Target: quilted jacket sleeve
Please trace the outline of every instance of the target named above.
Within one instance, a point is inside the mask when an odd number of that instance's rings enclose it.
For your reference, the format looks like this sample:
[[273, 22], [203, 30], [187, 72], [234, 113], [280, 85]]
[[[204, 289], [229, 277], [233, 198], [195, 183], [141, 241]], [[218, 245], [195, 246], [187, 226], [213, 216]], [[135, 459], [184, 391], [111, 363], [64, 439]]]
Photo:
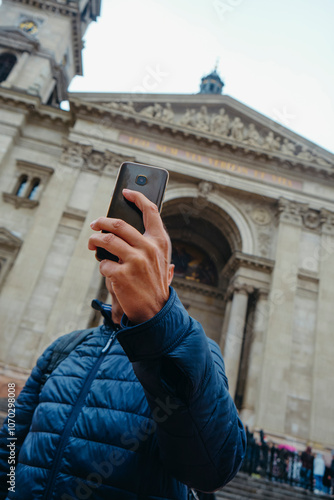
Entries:
[[200, 324], [189, 316], [179, 300], [175, 291], [171, 288], [170, 298], [165, 306], [155, 317], [144, 323], [131, 326], [124, 315], [122, 321], [123, 328], [118, 334], [118, 339], [133, 365], [136, 375], [143, 387], [157, 427], [156, 431], [161, 457], [170, 473], [179, 480], [189, 486], [202, 491], [213, 491], [223, 486], [232, 479], [239, 469], [245, 453], [246, 441], [244, 428], [238, 416], [236, 408], [228, 390], [228, 384], [221, 355], [218, 346], [207, 338]]
[[[51, 357], [54, 346], [59, 339], [53, 342], [39, 358], [36, 365], [32, 371], [24, 387], [20, 393], [15, 403], [15, 442], [15, 455], [16, 461], [21, 448], [30, 427], [34, 411], [39, 401], [40, 386], [42, 377], [48, 366], [49, 361]], [[8, 426], [8, 417], [0, 431], [0, 500], [6, 499], [8, 492], [8, 486], [7, 482], [9, 479], [7, 475], [10, 469], [9, 458], [10, 449], [6, 446], [11, 442]]]

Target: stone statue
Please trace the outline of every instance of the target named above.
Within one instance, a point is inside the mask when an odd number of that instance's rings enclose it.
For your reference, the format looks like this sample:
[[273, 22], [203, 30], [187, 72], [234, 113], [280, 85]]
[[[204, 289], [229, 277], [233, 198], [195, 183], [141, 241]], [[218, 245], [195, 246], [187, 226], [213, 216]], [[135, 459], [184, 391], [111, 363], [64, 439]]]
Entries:
[[300, 152], [297, 155], [298, 158], [303, 159], [307, 161], [313, 161], [314, 158], [312, 153], [310, 152], [306, 146], [302, 146], [302, 148]]
[[283, 139], [283, 143], [281, 147], [281, 151], [283, 154], [290, 155], [294, 156], [295, 154], [295, 144], [294, 144], [287, 139]]
[[208, 115], [206, 106], [201, 106], [200, 110], [196, 115], [195, 127], [199, 129], [204, 131], [208, 131], [209, 129], [209, 115]]
[[136, 111], [134, 107], [134, 105], [132, 101], [128, 101], [127, 103], [122, 103], [119, 105], [119, 109], [122, 111], [130, 113], [136, 113]]
[[199, 195], [203, 197], [207, 197], [212, 190], [213, 188], [213, 184], [207, 181], [201, 181], [198, 186]]
[[326, 160], [318, 156], [317, 156], [314, 158], [316, 163], [323, 166], [330, 166], [331, 164]]
[[179, 121], [179, 124], [185, 126], [194, 127], [195, 125], [195, 118], [196, 110], [194, 109], [187, 109], [185, 113], [181, 118]]
[[264, 149], [272, 151], [276, 151], [279, 149], [280, 145], [280, 140], [277, 136], [275, 139], [274, 134], [271, 130], [266, 137], [262, 146], [263, 148]]
[[211, 126], [211, 132], [212, 132], [217, 135], [227, 136], [229, 129], [229, 125], [230, 121], [229, 117], [226, 113], [224, 108], [221, 108], [218, 114], [214, 115], [212, 119]]
[[231, 133], [230, 135], [234, 140], [239, 141], [241, 142], [243, 139], [244, 125], [239, 117], [235, 117], [231, 124]]
[[119, 109], [120, 105], [120, 103], [114, 101], [112, 102], [105, 103], [105, 105], [113, 109]]
[[156, 103], [153, 105], [151, 105], [146, 107], [140, 111], [140, 114], [143, 116], [151, 118], [155, 118], [159, 119], [161, 115], [162, 110], [162, 106], [160, 104]]
[[161, 116], [161, 120], [164, 121], [168, 122], [170, 123], [174, 121], [174, 113], [172, 109], [172, 107], [170, 103], [167, 103], [165, 107], [162, 111]]
[[244, 142], [251, 145], [256, 146], [260, 145], [261, 137], [259, 133], [256, 128], [254, 123], [251, 123], [249, 126], [246, 139]]

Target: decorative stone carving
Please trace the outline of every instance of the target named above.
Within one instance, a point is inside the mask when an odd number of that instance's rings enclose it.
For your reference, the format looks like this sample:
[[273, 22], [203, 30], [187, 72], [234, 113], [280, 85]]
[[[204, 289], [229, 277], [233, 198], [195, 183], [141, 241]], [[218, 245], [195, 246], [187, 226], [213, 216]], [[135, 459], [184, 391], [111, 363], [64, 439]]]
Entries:
[[251, 217], [256, 224], [261, 225], [268, 225], [271, 221], [271, 216], [269, 212], [263, 207], [257, 207], [253, 209], [251, 213]]
[[102, 102], [101, 105], [109, 108], [117, 110], [120, 109], [120, 103], [116, 102], [117, 101], [113, 101], [111, 102]]
[[206, 106], [201, 106], [200, 111], [196, 114], [195, 127], [199, 129], [204, 131], [208, 131], [209, 129], [209, 118]]
[[[283, 155], [295, 159], [303, 160], [324, 167], [330, 167], [332, 164], [326, 159], [310, 151], [306, 145], [298, 145], [287, 138], [277, 135], [271, 130], [267, 130], [267, 132], [259, 132], [256, 127], [256, 123], [250, 123], [247, 127], [240, 116], [235, 116], [231, 118], [226, 112], [225, 108], [220, 108], [219, 113], [213, 113], [208, 110], [206, 106], [202, 105], [199, 110], [194, 108], [188, 109], [180, 116], [177, 118], [170, 102], [163, 105], [157, 103], [151, 104], [143, 108], [138, 112], [135, 107], [136, 104], [131, 101], [125, 102], [113, 102], [101, 102], [100, 105], [107, 107], [116, 111], [124, 112], [150, 119], [154, 119], [167, 124], [174, 124], [210, 133], [216, 136], [225, 137], [234, 141], [259, 148], [269, 153], [270, 157]], [[294, 164], [285, 162], [285, 168], [293, 168]], [[91, 113], [92, 103], [87, 103], [87, 108]], [[323, 176], [328, 176], [328, 173], [324, 170], [320, 170]], [[248, 148], [245, 148], [245, 154], [251, 153]]]
[[230, 136], [235, 140], [241, 142], [243, 139], [244, 129], [244, 125], [239, 117], [235, 117], [231, 124], [231, 132]]
[[261, 137], [259, 133], [256, 128], [255, 124], [253, 123], [252, 122], [249, 126], [246, 139], [243, 141], [247, 144], [255, 146], [259, 146], [261, 142]]
[[281, 198], [279, 201], [279, 206], [278, 208], [281, 220], [299, 225], [302, 223], [305, 228], [318, 231], [321, 229], [326, 232], [334, 235], [334, 213], [325, 209], [317, 210], [309, 208], [307, 204], [299, 203]]
[[161, 120], [166, 122], [171, 123], [174, 121], [174, 113], [172, 109], [172, 107], [170, 103], [167, 103], [165, 107], [162, 111], [161, 116]]
[[270, 255], [271, 248], [272, 242], [272, 235], [267, 232], [261, 232], [259, 233], [258, 234], [258, 246], [259, 252], [261, 256], [266, 257]]
[[300, 203], [282, 198], [280, 198], [278, 204], [278, 209], [279, 217], [280, 221], [282, 221], [299, 225], [302, 223], [302, 217], [304, 213], [307, 208], [307, 204]]
[[140, 113], [141, 115], [149, 118], [155, 118], [159, 119], [161, 116], [162, 111], [162, 107], [160, 104], [156, 103], [153, 105], [148, 106], [144, 108], [140, 111]]
[[64, 149], [60, 159], [60, 163], [68, 165], [75, 168], [80, 168], [83, 166], [88, 155], [92, 150], [92, 146], [80, 144], [65, 140], [64, 143]]
[[228, 300], [235, 292], [238, 293], [243, 294], [248, 296], [249, 295], [253, 293], [254, 293], [254, 287], [246, 283], [242, 283], [238, 281], [233, 281], [229, 286], [226, 292], [226, 294], [225, 298]]
[[320, 226], [321, 222], [320, 212], [310, 209], [303, 214], [303, 218], [304, 226], [309, 229], [316, 229]]
[[101, 171], [104, 167], [106, 162], [103, 154], [95, 151], [94, 151], [89, 154], [87, 158], [86, 165], [84, 166], [90, 170]]
[[300, 152], [297, 155], [298, 158], [303, 159], [308, 161], [312, 161], [313, 157], [312, 153], [310, 152], [306, 146], [302, 146], [302, 148]]
[[330, 166], [330, 163], [326, 160], [318, 156], [315, 157], [315, 162], [319, 164], [319, 165], [326, 166]]
[[106, 151], [104, 154], [105, 164], [103, 172], [104, 174], [115, 175], [117, 172], [121, 164], [125, 161], [135, 161], [135, 157], [125, 157], [121, 155], [114, 153], [110, 151]]
[[303, 159], [307, 161], [316, 163], [322, 166], [330, 166], [330, 163], [326, 160], [312, 153], [306, 146], [302, 146], [301, 151], [297, 154], [297, 158]]
[[325, 209], [321, 209], [320, 214], [320, 218], [322, 226], [322, 230], [323, 232], [334, 236], [334, 213], [329, 211]]
[[280, 146], [280, 140], [277, 136], [275, 139], [274, 134], [272, 131], [270, 131], [264, 140], [264, 145], [263, 143], [262, 148], [271, 151], [278, 151]]
[[281, 147], [281, 152], [284, 154], [293, 156], [295, 153], [296, 146], [291, 142], [287, 139], [283, 139], [283, 143]]
[[77, 168], [85, 169], [99, 173], [114, 174], [122, 163], [127, 160], [130, 161], [134, 161], [134, 159], [117, 154], [110, 151], [102, 152], [94, 150], [92, 145], [84, 145], [66, 140], [64, 151], [61, 157], [61, 163], [66, 164], [72, 167]]
[[120, 103], [119, 105], [119, 109], [122, 111], [129, 113], [136, 113], [136, 111], [134, 107], [134, 105], [132, 101], [130, 101], [126, 103]]
[[196, 110], [194, 109], [187, 109], [185, 113], [181, 118], [179, 121], [179, 124], [183, 126], [187, 126], [194, 127], [196, 123], [195, 117], [196, 113]]
[[199, 196], [206, 198], [208, 197], [213, 188], [213, 184], [209, 182], [205, 181], [201, 181], [198, 186]]

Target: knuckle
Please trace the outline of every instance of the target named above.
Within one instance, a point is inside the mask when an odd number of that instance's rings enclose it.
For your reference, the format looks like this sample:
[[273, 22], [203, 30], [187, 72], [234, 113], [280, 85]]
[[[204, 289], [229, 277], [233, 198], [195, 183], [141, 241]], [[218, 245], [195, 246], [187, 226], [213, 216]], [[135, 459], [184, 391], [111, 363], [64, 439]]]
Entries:
[[150, 210], [154, 213], [156, 214], [157, 212], [159, 215], [159, 210], [157, 206], [157, 205], [152, 202], [151, 202], [150, 206]]
[[103, 240], [106, 244], [110, 243], [115, 239], [115, 235], [111, 233], [105, 233], [103, 236]]
[[113, 225], [115, 229], [122, 229], [125, 225], [125, 224], [124, 220], [120, 219], [116, 219], [113, 221]]

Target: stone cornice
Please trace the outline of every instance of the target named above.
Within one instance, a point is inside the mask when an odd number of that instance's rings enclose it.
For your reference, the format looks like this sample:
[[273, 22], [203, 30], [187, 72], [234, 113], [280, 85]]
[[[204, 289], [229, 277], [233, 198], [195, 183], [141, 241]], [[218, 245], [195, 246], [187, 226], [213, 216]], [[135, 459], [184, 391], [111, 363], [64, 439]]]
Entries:
[[52, 122], [71, 125], [73, 122], [73, 118], [70, 112], [46, 105], [42, 104], [40, 99], [38, 96], [32, 95], [19, 89], [12, 89], [5, 88], [0, 86], [0, 105], [6, 106], [12, 108], [17, 108], [22, 110], [32, 116], [35, 116], [39, 119], [48, 119]]
[[195, 282], [195, 281], [174, 277], [172, 285], [177, 290], [184, 290], [188, 291], [192, 293], [197, 293], [205, 296], [214, 298], [219, 300], [223, 300], [225, 295], [222, 291], [214, 287], [207, 285]]
[[39, 41], [35, 38], [24, 33], [17, 27], [0, 27], [0, 46], [4, 46], [16, 51], [22, 51], [30, 53], [39, 49], [40, 45]]
[[[149, 129], [159, 132], [167, 131], [173, 138], [178, 137], [182, 140], [189, 137], [202, 145], [215, 145], [228, 153], [246, 155], [249, 160], [260, 161], [270, 161], [279, 168], [299, 174], [311, 176], [326, 180], [334, 180], [334, 155], [325, 151], [326, 159], [314, 148], [305, 146], [302, 142], [303, 138], [299, 144], [293, 142], [283, 135], [279, 136], [274, 134], [270, 129], [260, 135], [256, 128], [256, 124], [251, 128], [252, 122], [248, 127], [237, 117], [230, 119], [228, 126], [218, 122], [226, 114], [216, 114], [210, 118], [211, 122], [201, 122], [200, 112], [197, 113], [192, 125], [186, 122], [192, 118], [184, 116], [177, 122], [175, 122], [172, 109], [167, 102], [164, 108], [160, 105], [154, 109], [154, 105], [136, 111], [132, 102], [120, 103], [114, 102], [106, 103], [86, 102], [78, 98], [76, 93], [76, 97], [70, 98], [71, 108], [76, 116], [102, 123], [106, 126], [122, 126], [122, 123], [145, 126]], [[212, 123], [216, 120], [215, 130], [212, 130]], [[228, 127], [225, 131], [222, 127]]]
[[266, 273], [271, 273], [274, 267], [274, 261], [270, 259], [265, 258], [252, 255], [247, 255], [237, 251], [233, 253], [223, 269], [222, 276], [228, 279], [241, 267], [249, 268], [255, 270], [259, 270]]

